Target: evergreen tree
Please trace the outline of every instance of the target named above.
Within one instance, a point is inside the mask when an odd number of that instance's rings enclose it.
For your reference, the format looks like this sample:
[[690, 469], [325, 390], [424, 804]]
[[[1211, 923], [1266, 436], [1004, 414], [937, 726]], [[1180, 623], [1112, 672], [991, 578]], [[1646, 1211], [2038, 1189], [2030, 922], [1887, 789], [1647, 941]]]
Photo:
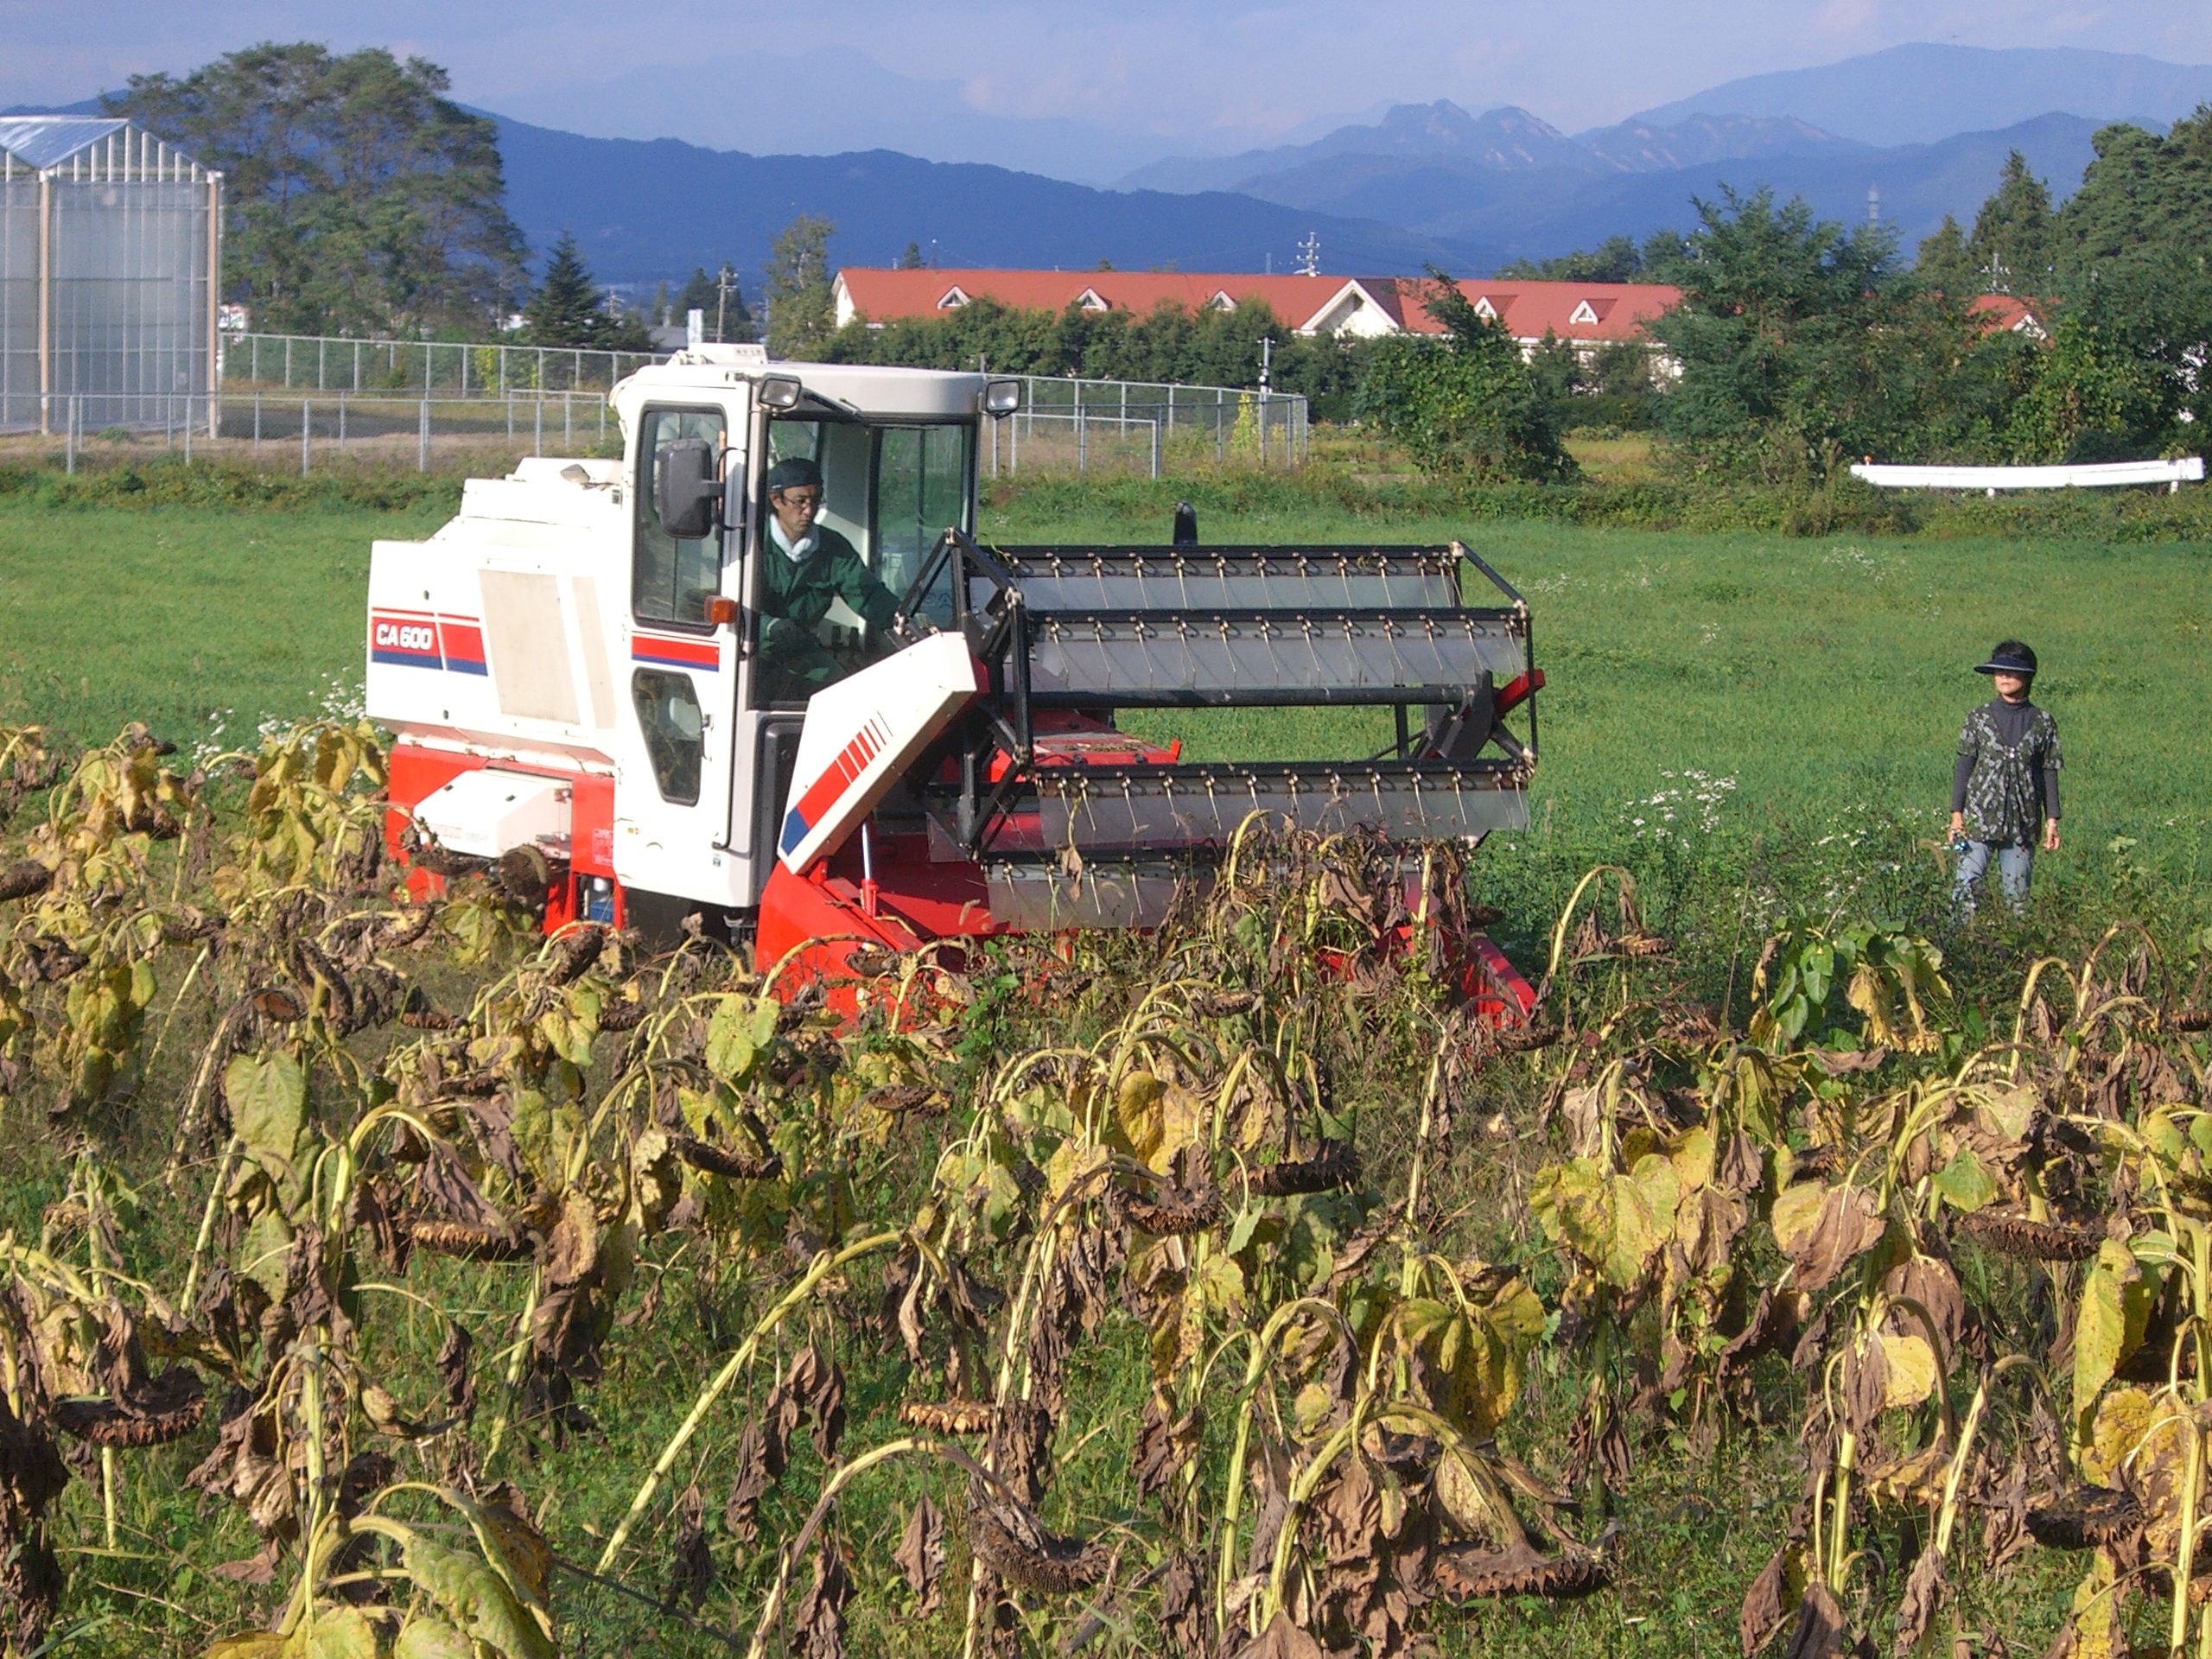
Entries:
[[905, 270], [925, 269], [925, 261], [917, 240], [911, 240], [894, 264], [894, 269]]
[[1985, 274], [1987, 291], [2035, 296], [2047, 291], [2053, 257], [2054, 220], [2048, 188], [2030, 172], [2024, 158], [2017, 149], [2009, 154], [1996, 189], [1978, 213], [1969, 247], [1975, 266]]
[[702, 266], [696, 266], [673, 302], [678, 316], [687, 315], [690, 310], [696, 308], [705, 312], [708, 329], [712, 332], [718, 295], [715, 281]]
[[581, 257], [574, 234], [564, 231], [556, 244], [543, 280], [524, 308], [526, 328], [532, 344], [573, 347], [604, 347], [612, 332], [611, 320], [601, 308], [593, 276]]
[[770, 353], [785, 358], [802, 356], [823, 347], [834, 332], [836, 310], [828, 244], [836, 227], [831, 220], [802, 213], [781, 232], [773, 243], [766, 275]]
[[1919, 244], [1914, 270], [1915, 278], [1924, 293], [1945, 296], [1963, 304], [1985, 290], [1979, 265], [1955, 218], [1947, 213], [1938, 230]]
[[[746, 303], [734, 270], [726, 262], [720, 269], [720, 276], [709, 275], [702, 266], [696, 268], [674, 303], [680, 321], [693, 308], [702, 311], [706, 340], [712, 342], [750, 342], [759, 340], [758, 327]], [[726, 295], [722, 279], [727, 278]]]

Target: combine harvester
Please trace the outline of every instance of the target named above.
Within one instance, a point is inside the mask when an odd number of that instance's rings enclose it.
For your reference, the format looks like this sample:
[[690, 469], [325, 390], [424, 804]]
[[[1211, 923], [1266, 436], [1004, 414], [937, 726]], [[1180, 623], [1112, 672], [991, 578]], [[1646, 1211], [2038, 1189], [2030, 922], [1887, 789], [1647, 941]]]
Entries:
[[[626, 442], [622, 461], [527, 460], [507, 479], [468, 480], [460, 514], [424, 542], [375, 543], [369, 591], [368, 712], [398, 734], [390, 767], [394, 849], [433, 840], [448, 863], [480, 859], [554, 931], [578, 920], [633, 926], [665, 939], [687, 925], [836, 981], [857, 947], [898, 950], [1007, 931], [1147, 926], [1255, 811], [1319, 832], [1372, 830], [1396, 843], [1462, 841], [1522, 826], [1535, 754], [1529, 613], [1522, 599], [1465, 547], [1198, 547], [1187, 522], [1169, 547], [984, 547], [974, 538], [979, 422], [1014, 411], [1020, 383], [949, 372], [769, 361], [758, 347], [708, 346], [633, 374], [612, 393]], [[767, 540], [766, 470], [792, 455], [814, 460], [824, 478], [820, 522], [843, 534], [901, 605], [898, 622], [879, 633], [840, 602], [798, 646], [811, 677], [792, 672], [791, 624], [763, 618], [762, 559], [787, 556]], [[1363, 705], [1395, 711], [1396, 741], [1371, 759], [1200, 765], [1116, 728], [1116, 710]], [[1461, 988], [1492, 1020], [1517, 1020], [1534, 1001], [1529, 986], [1484, 936], [1450, 940]], [[1514, 735], [1504, 716], [1527, 703], [1527, 736]], [[1470, 607], [1463, 584], [1495, 597]]]

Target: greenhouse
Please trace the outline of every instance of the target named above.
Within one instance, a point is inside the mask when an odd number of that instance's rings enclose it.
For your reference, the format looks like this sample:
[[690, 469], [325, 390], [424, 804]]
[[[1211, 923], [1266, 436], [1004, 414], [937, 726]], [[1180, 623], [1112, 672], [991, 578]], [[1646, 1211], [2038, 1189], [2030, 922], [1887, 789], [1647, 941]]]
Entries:
[[222, 177], [124, 119], [48, 115], [0, 118], [0, 431], [86, 432], [116, 428], [172, 431], [211, 421]]

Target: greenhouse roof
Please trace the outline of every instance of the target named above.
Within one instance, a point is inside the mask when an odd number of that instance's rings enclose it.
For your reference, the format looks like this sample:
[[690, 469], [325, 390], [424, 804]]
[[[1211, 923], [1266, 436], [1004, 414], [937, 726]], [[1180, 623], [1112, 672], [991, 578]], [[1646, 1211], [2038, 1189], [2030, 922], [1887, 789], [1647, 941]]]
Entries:
[[118, 118], [55, 115], [32, 115], [0, 118], [0, 147], [20, 162], [39, 169], [57, 165], [90, 145], [128, 127], [128, 121]]

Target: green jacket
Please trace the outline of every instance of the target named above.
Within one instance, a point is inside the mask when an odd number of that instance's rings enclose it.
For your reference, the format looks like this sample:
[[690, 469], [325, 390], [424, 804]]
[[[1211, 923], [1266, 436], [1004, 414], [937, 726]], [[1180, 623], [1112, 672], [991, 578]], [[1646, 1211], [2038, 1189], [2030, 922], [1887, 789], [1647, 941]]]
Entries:
[[849, 541], [835, 530], [817, 524], [817, 548], [803, 560], [793, 560], [775, 540], [772, 531], [764, 531], [760, 545], [761, 566], [760, 610], [766, 617], [787, 619], [809, 632], [823, 620], [834, 599], [839, 598], [877, 631], [889, 627], [899, 601], [868, 567]]

